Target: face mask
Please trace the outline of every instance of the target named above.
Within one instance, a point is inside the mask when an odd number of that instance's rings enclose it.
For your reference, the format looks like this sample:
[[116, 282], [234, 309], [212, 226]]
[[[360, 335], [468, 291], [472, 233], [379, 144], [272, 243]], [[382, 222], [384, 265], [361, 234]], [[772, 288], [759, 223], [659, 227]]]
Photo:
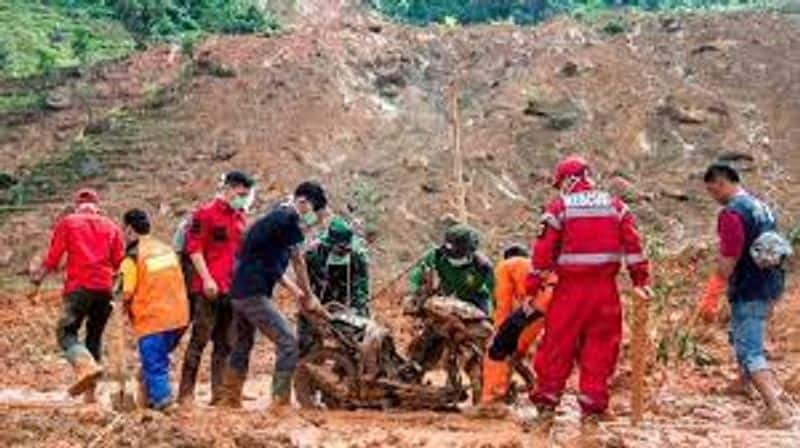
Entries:
[[452, 258], [448, 257], [448, 262], [453, 266], [458, 267], [462, 267], [468, 265], [471, 261], [471, 257], [467, 256], [459, 258]]
[[233, 199], [230, 202], [231, 207], [237, 210], [243, 210], [247, 208], [248, 204], [248, 197], [238, 196]]
[[318, 218], [316, 213], [312, 211], [309, 211], [302, 216], [303, 222], [309, 227], [313, 226], [318, 222]]
[[350, 253], [343, 254], [331, 253], [328, 257], [327, 264], [331, 266], [345, 266], [350, 264], [351, 258]]

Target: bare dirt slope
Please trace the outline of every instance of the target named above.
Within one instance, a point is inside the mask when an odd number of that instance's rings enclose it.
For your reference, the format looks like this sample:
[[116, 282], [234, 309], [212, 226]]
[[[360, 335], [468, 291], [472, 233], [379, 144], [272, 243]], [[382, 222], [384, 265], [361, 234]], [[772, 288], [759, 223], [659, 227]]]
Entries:
[[[260, 177], [260, 207], [289, 191], [296, 180], [311, 177], [323, 180], [335, 193], [337, 210], [367, 221], [380, 277], [398, 268], [438, 234], [455, 208], [451, 123], [452, 85], [459, 91], [470, 221], [485, 233], [490, 254], [507, 242], [529, 236], [535, 229], [536, 209], [551, 193], [547, 186], [552, 164], [566, 152], [590, 155], [603, 181], [632, 201], [646, 228], [671, 250], [705, 240], [713, 228], [712, 206], [705, 198], [696, 177], [706, 163], [721, 154], [744, 162], [748, 183], [780, 205], [784, 223], [792, 225], [799, 203], [791, 190], [798, 167], [792, 151], [798, 142], [798, 28], [784, 17], [759, 13], [665, 18], [631, 15], [609, 21], [624, 23], [623, 34], [604, 33], [605, 19], [590, 26], [562, 18], [535, 28], [489, 26], [470, 28], [407, 28], [357, 17], [334, 26], [306, 26], [279, 37], [213, 37], [194, 50], [193, 58], [163, 47], [97, 74], [97, 115], [107, 119], [82, 141], [87, 124], [79, 106], [4, 129], [0, 147], [4, 168], [18, 174], [79, 144], [98, 149], [86, 163], [66, 167], [105, 190], [110, 214], [136, 204], [158, 212], [160, 228], [170, 232], [181, 213], [212, 192], [218, 172], [242, 166]], [[32, 212], [3, 219], [2, 246], [15, 248], [3, 265], [14, 267], [26, 264], [36, 242], [72, 189], [60, 189]], [[116, 91], [128, 92], [114, 101], [101, 99]], [[54, 136], [67, 140], [59, 146]]]
[[[120, 420], [106, 410], [84, 406], [63, 397], [70, 376], [52, 337], [59, 299], [54, 291], [32, 305], [25, 299], [22, 272], [33, 254], [44, 247], [49, 226], [77, 184], [100, 187], [109, 213], [117, 217], [126, 207], [144, 206], [156, 214], [158, 234], [167, 237], [183, 213], [212, 194], [218, 173], [238, 166], [259, 176], [259, 210], [290, 191], [296, 181], [314, 176], [332, 188], [336, 210], [360, 220], [371, 243], [376, 290], [437, 238], [456, 210], [450, 118], [453, 90], [459, 94], [470, 221], [485, 233], [487, 252], [494, 256], [504, 243], [528, 239], [536, 230], [537, 208], [551, 193], [547, 186], [552, 164], [567, 151], [586, 154], [596, 163], [601, 182], [626, 197], [640, 216], [655, 264], [659, 298], [652, 313], [654, 350], [664, 344], [668, 362], [652, 360], [650, 427], [637, 433], [626, 427], [628, 366], [624, 359], [615, 383], [621, 426], [608, 426], [603, 441], [613, 446], [799, 446], [799, 433], [760, 430], [752, 423], [758, 407], [721, 391], [735, 373], [726, 346], [724, 324], [685, 338], [686, 315], [706, 271], [714, 225], [714, 207], [705, 199], [697, 175], [710, 160], [723, 155], [742, 164], [749, 184], [778, 206], [784, 224], [793, 225], [800, 207], [795, 183], [800, 170], [794, 151], [800, 142], [800, 33], [795, 23], [781, 15], [751, 13], [663, 17], [629, 15], [583, 23], [561, 18], [532, 29], [502, 25], [467, 28], [406, 28], [353, 14], [327, 24], [299, 25], [281, 37], [213, 37], [186, 55], [174, 47], [160, 47], [61, 85], [68, 96], [77, 82], [90, 82], [94, 124], [78, 101], [63, 110], [3, 118], [0, 134], [1, 168], [35, 185], [31, 209], [0, 216], [0, 292], [0, 371], [0, 446], [80, 446], [93, 441], [104, 428], [112, 430], [100, 446], [518, 446], [549, 441], [555, 446], [574, 446], [575, 406], [569, 400], [553, 433], [527, 432], [511, 421], [474, 421], [458, 415], [357, 413], [309, 414], [277, 420], [260, 412], [271, 368], [271, 346], [260, 340], [249, 391], [257, 399], [242, 413], [221, 413], [204, 407], [169, 419], [144, 413]], [[777, 316], [773, 350], [781, 377], [799, 392], [798, 298], [792, 293]], [[375, 299], [375, 313], [406, 341], [412, 325], [399, 314], [399, 287]]]

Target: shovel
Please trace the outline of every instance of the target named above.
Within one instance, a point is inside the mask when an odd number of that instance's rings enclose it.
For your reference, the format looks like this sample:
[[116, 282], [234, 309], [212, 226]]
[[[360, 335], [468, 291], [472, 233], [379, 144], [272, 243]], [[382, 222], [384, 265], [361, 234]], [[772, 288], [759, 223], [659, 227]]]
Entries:
[[[126, 353], [128, 345], [128, 339], [125, 324], [126, 313], [118, 292], [115, 298], [116, 305], [115, 308], [119, 308], [115, 320], [117, 338], [115, 350], [116, 354], [116, 363], [114, 375], [118, 384], [117, 390], [111, 393], [111, 402], [113, 410], [119, 412], [132, 412], [136, 407], [136, 401], [127, 386], [130, 381], [130, 376], [128, 370]], [[117, 287], [114, 291], [118, 291], [122, 288]]]

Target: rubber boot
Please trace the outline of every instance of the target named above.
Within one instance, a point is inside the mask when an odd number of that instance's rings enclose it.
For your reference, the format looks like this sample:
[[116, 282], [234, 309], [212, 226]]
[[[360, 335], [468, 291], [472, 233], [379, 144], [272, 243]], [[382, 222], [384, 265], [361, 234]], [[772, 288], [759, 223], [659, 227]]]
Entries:
[[222, 395], [218, 400], [218, 405], [231, 408], [242, 408], [242, 403], [243, 389], [245, 384], [246, 376], [230, 368], [226, 368], [223, 372], [222, 383]]
[[141, 374], [137, 376], [136, 406], [140, 409], [146, 409], [149, 405], [148, 393], [146, 385], [142, 375]]
[[181, 379], [180, 381], [177, 400], [179, 405], [184, 406], [191, 406], [194, 402], [195, 396], [194, 396], [196, 376], [193, 376], [185, 367], [182, 372]]
[[86, 392], [85, 391], [83, 396], [84, 404], [89, 404], [87, 405], [95, 404], [97, 403], [96, 390], [97, 386], [97, 382], [96, 381], [94, 385], [92, 385]]
[[274, 373], [271, 390], [272, 397], [272, 401], [269, 408], [270, 412], [279, 416], [287, 412], [291, 406], [291, 399], [293, 372], [282, 372], [278, 371]]
[[93, 388], [98, 380], [103, 374], [103, 370], [101, 366], [97, 364], [91, 354], [85, 352], [77, 353], [74, 357], [72, 363], [77, 379], [68, 389], [68, 393], [74, 397], [80, 395]]

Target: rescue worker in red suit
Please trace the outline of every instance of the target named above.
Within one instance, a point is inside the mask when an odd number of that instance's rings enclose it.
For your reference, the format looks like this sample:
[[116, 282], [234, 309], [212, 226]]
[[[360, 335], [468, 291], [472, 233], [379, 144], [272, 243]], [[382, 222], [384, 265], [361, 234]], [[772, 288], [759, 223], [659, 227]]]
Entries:
[[622, 263], [626, 265], [636, 289], [636, 295], [643, 299], [649, 298], [649, 264], [644, 256], [634, 217], [623, 202], [604, 191], [595, 189], [587, 162], [579, 157], [568, 157], [557, 165], [553, 185], [562, 194], [547, 205], [543, 215], [541, 232], [533, 246], [532, 271], [528, 278], [527, 291], [532, 296], [541, 289], [546, 272], [555, 272], [559, 279], [545, 321], [545, 335], [534, 362], [538, 383], [530, 397], [544, 419], [552, 418], [575, 362], [579, 365], [579, 401], [585, 422], [604, 417], [609, 403], [608, 383], [615, 369], [621, 340], [622, 314], [616, 279]]

